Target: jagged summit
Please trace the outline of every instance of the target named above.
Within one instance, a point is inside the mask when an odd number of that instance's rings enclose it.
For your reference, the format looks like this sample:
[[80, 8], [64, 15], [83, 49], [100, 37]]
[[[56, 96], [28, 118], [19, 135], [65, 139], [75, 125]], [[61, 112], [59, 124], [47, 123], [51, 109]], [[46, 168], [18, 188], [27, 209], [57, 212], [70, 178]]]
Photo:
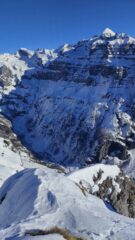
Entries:
[[105, 28], [101, 35], [104, 37], [110, 38], [111, 37], [115, 36], [117, 34], [109, 28]]
[[[103, 32], [101, 34], [97, 35], [94, 36], [88, 39], [83, 39], [74, 44], [69, 44], [67, 43], [62, 45], [55, 49], [42, 49], [38, 48], [37, 50], [33, 51], [26, 48], [20, 48], [17, 52], [17, 56], [23, 59], [27, 57], [27, 58], [31, 58], [36, 55], [37, 56], [39, 56], [39, 58], [42, 58], [42, 62], [46, 63], [49, 60], [53, 60], [63, 55], [64, 56], [68, 54], [69, 51], [70, 56], [68, 57], [72, 57], [73, 53], [77, 49], [77, 58], [79, 57], [79, 54], [83, 55], [84, 54], [85, 55], [86, 50], [85, 46], [87, 45], [88, 46], [92, 44], [94, 46], [101, 44], [104, 42], [106, 45], [109, 40], [109, 45], [111, 45], [117, 47], [118, 45], [120, 46], [124, 44], [135, 44], [135, 39], [127, 34], [125, 33], [117, 33], [113, 31], [109, 28], [105, 28]], [[79, 47], [85, 48], [80, 53], [79, 49]]]

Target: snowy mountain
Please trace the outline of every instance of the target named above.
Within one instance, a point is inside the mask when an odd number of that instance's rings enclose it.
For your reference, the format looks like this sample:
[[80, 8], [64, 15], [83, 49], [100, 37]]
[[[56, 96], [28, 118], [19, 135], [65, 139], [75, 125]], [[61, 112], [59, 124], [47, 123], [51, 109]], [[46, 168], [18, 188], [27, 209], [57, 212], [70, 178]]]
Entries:
[[15, 54], [8, 54], [0, 55], [0, 85], [1, 103], [0, 105], [1, 113], [9, 119], [13, 125], [13, 130], [27, 149], [43, 161], [48, 161], [68, 167], [79, 167], [88, 165], [95, 162], [114, 163], [122, 167], [129, 174], [134, 176], [135, 166], [134, 162], [135, 142], [135, 123], [134, 118], [135, 100], [134, 93], [135, 39], [123, 33], [119, 34], [113, 32], [109, 29], [105, 29], [105, 31], [100, 35], [87, 40], [83, 40], [73, 45], [66, 44], [55, 50], [48, 50], [38, 49], [36, 52], [25, 49], [21, 49]]
[[50, 50], [46, 49], [40, 49], [32, 51], [22, 47], [16, 54], [0, 54], [0, 185], [3, 185], [0, 189], [0, 239], [5, 240], [37, 239], [60, 240], [66, 239], [81, 240], [106, 240], [126, 239], [134, 240], [135, 216], [135, 186], [134, 181], [135, 167], [135, 86], [135, 39], [123, 33], [119, 34], [107, 28], [98, 36], [85, 40], [80, 41], [75, 44], [65, 44], [57, 49]]

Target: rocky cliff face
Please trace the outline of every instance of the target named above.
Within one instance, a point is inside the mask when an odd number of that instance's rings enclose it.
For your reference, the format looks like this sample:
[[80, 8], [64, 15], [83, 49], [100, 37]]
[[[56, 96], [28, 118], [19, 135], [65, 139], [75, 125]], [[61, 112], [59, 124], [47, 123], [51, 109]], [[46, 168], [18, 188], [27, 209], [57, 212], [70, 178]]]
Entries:
[[13, 130], [29, 150], [34, 152], [40, 159], [58, 163], [65, 166], [72, 167], [85, 166], [95, 162], [114, 163], [122, 167], [129, 174], [134, 176], [135, 170], [135, 164], [134, 160], [135, 152], [135, 91], [134, 87], [135, 83], [135, 39], [125, 34], [118, 34], [106, 29], [100, 36], [96, 36], [90, 39], [80, 41], [74, 45], [70, 45], [66, 44], [58, 49], [54, 50], [45, 50], [39, 49], [35, 52], [25, 49], [21, 49], [14, 55], [5, 54], [0, 56], [0, 76], [1, 112], [11, 120], [13, 125]]

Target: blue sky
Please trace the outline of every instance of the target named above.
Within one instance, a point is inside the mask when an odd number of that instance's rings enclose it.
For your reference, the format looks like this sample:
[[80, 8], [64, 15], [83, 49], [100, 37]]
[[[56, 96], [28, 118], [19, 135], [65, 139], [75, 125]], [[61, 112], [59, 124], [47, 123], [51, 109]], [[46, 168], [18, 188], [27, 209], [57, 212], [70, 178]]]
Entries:
[[79, 40], [90, 37], [96, 34], [100, 34], [106, 26], [117, 32], [125, 32], [135, 37], [135, 0], [0, 0], [0, 52], [16, 52], [21, 47], [25, 47], [31, 49], [37, 49], [38, 47], [45, 48], [55, 48], [65, 43], [74, 43]]

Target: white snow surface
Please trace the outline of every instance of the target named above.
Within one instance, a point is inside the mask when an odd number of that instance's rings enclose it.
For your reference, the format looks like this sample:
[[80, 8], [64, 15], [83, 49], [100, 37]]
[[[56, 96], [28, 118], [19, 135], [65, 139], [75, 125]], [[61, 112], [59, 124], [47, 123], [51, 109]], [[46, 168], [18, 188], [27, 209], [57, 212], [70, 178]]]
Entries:
[[134, 240], [135, 220], [123, 216], [109, 210], [106, 206], [103, 201], [92, 195], [88, 194], [84, 195], [78, 186], [70, 179], [62, 174], [58, 174], [53, 170], [46, 169], [43, 170], [39, 169], [26, 169], [9, 178], [3, 185], [0, 190], [0, 198], [1, 202], [0, 207], [0, 239], [4, 240], [11, 239], [17, 240], [24, 239], [57, 239], [61, 240], [62, 238], [57, 235], [56, 238], [52, 236], [45, 237], [41, 236], [37, 237], [33, 237], [25, 236], [26, 231], [39, 229], [42, 230], [48, 230], [56, 226], [60, 228], [69, 230], [74, 235], [79, 236], [87, 240], [93, 239], [94, 240], [103, 240], [107, 239], [111, 240], [118, 239], [129, 240]]

